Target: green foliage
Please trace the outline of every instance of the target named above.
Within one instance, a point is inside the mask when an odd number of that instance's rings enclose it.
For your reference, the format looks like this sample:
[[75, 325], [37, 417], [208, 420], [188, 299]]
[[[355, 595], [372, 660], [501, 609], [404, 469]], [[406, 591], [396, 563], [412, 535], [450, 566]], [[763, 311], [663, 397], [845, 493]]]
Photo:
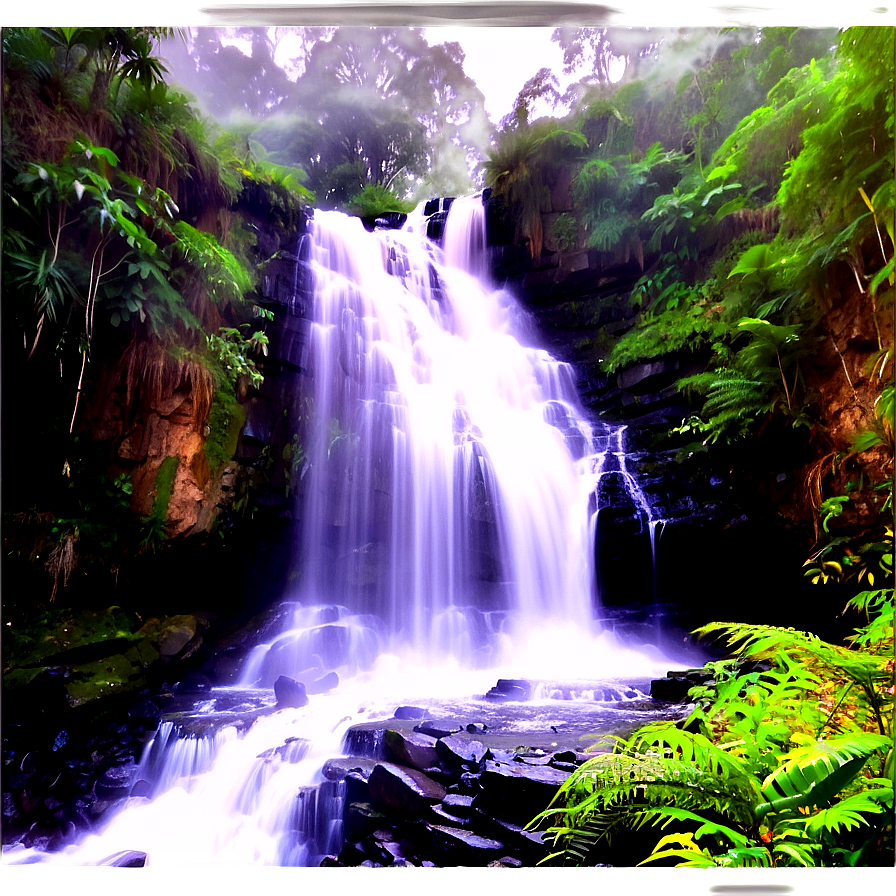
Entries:
[[385, 213], [394, 212], [407, 213], [413, 209], [414, 203], [410, 201], [404, 201], [388, 188], [381, 184], [367, 184], [360, 192], [351, 197], [346, 210], [351, 214], [360, 217], [376, 217]]
[[[614, 739], [611, 752], [599, 753], [576, 769], [561, 786], [552, 805], [532, 823], [545, 823], [556, 850], [548, 860], [584, 865], [595, 848], [622, 828], [685, 826], [685, 830], [663, 835], [642, 863], [671, 859], [690, 867], [813, 866], [855, 864], [885, 845], [888, 809], [893, 806], [892, 753], [892, 702], [886, 693], [892, 677], [892, 626], [879, 642], [864, 641], [861, 649], [837, 647], [808, 634], [769, 626], [714, 623], [697, 630], [700, 635], [724, 633], [741, 657], [766, 661], [766, 668], [748, 672], [731, 660], [708, 664], [714, 679], [690, 690], [694, 708], [681, 728], [671, 723], [649, 724], [626, 740]], [[892, 605], [892, 592], [888, 601], [857, 598], [857, 604], [873, 610]], [[864, 774], [869, 762], [874, 764], [870, 777]]]
[[164, 459], [157, 470], [152, 511], [144, 521], [143, 538], [144, 547], [154, 549], [161, 545], [165, 539], [165, 525], [167, 521], [169, 505], [179, 464], [179, 458], [175, 456], [169, 456]]
[[204, 452], [212, 473], [216, 473], [235, 456], [239, 435], [246, 418], [246, 411], [238, 401], [232, 383], [225, 379], [215, 389], [207, 424], [207, 433], [204, 443]]
[[551, 230], [551, 239], [560, 251], [568, 251], [575, 248], [578, 242], [578, 226], [574, 217], [566, 212], [561, 213], [553, 220]]
[[217, 303], [241, 303], [244, 293], [251, 287], [251, 280], [248, 273], [231, 253], [226, 249], [210, 234], [200, 231], [183, 221], [178, 221], [171, 226], [178, 252], [195, 268], [200, 271], [210, 297]]
[[728, 332], [728, 328], [720, 318], [718, 309], [704, 293], [690, 290], [678, 281], [674, 281], [671, 288], [663, 289], [656, 303], [664, 302], [667, 307], [657, 311], [649, 311], [643, 314], [637, 326], [625, 334], [617, 341], [603, 367], [611, 372], [623, 369], [631, 364], [646, 361], [683, 349], [698, 350], [702, 347], [712, 345]]
[[251, 355], [255, 353], [267, 355], [268, 339], [263, 331], [257, 330], [250, 336], [244, 335], [243, 330], [250, 326], [247, 322], [236, 327], [222, 327], [217, 334], [212, 333], [206, 334], [207, 351], [213, 365], [213, 370], [234, 387], [240, 377], [246, 377], [253, 386], [259, 386], [264, 378]]

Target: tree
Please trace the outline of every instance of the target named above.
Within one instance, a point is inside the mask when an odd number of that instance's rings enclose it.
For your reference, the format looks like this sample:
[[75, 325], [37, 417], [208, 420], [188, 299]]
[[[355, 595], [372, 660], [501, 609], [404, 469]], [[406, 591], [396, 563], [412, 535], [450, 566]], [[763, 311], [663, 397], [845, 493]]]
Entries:
[[593, 85], [607, 85], [624, 77], [630, 81], [643, 77], [649, 68], [658, 58], [661, 47], [673, 36], [680, 33], [680, 29], [647, 28], [643, 29], [597, 27], [562, 27], [555, 30], [551, 39], [559, 45], [563, 52], [564, 73], [569, 74], [579, 71], [584, 73], [576, 86], [580, 91], [582, 87]]
[[443, 195], [454, 195], [467, 192], [473, 187], [470, 170], [480, 162], [492, 130], [485, 111], [483, 94], [463, 70], [464, 53], [458, 43], [450, 42], [431, 47], [413, 63], [410, 72], [411, 85], [404, 100], [423, 125], [429, 149], [429, 170], [425, 179], [434, 192]]
[[[292, 94], [294, 84], [274, 61], [275, 45], [269, 28], [243, 28], [221, 29], [200, 27], [188, 30], [186, 44], [169, 41], [164, 45], [174, 79], [195, 94], [200, 105], [209, 114], [223, 122], [239, 114], [248, 115], [257, 120], [264, 120], [281, 108]], [[249, 54], [227, 41], [238, 41], [249, 50]]]

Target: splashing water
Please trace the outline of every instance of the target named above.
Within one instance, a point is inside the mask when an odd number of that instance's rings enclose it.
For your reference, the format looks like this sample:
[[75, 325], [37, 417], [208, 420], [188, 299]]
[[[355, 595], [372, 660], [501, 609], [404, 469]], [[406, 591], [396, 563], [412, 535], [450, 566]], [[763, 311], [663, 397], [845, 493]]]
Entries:
[[[511, 294], [488, 285], [482, 202], [456, 200], [448, 217], [444, 252], [413, 231], [364, 232], [360, 221], [332, 212], [314, 213], [311, 259], [315, 284], [311, 350], [313, 425], [303, 438], [306, 460], [298, 562], [301, 578], [288, 598], [292, 605], [284, 630], [249, 655], [237, 688], [217, 688], [193, 718], [221, 720], [215, 731], [200, 737], [165, 721], [144, 754], [138, 774], [151, 785], [151, 796], [131, 799], [100, 833], [46, 860], [89, 864], [126, 848], [146, 851], [151, 864], [311, 864], [338, 842], [340, 793], [332, 781], [321, 787], [323, 761], [341, 753], [342, 736], [352, 723], [389, 717], [399, 703], [449, 698], [475, 700], [500, 676], [574, 680], [655, 674], [669, 661], [625, 648], [594, 622], [593, 499], [608, 452], [621, 451], [621, 431], [587, 420], [578, 403], [572, 369], [535, 346], [524, 313]], [[299, 709], [275, 709], [270, 688], [280, 674], [307, 681], [336, 670], [340, 686]], [[245, 704], [229, 715], [219, 713], [225, 697]]]

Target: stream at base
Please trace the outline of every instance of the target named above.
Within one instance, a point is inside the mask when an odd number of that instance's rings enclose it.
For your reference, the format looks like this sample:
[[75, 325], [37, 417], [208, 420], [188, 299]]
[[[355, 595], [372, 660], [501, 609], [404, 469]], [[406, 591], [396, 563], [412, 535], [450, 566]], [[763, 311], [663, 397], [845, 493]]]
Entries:
[[[578, 401], [572, 369], [535, 345], [537, 338], [515, 297], [487, 282], [482, 202], [456, 199], [449, 212], [444, 251], [410, 230], [366, 233], [358, 220], [335, 213], [316, 213], [309, 250], [299, 257], [315, 286], [310, 352], [313, 388], [302, 400], [301, 465], [300, 534], [284, 626], [274, 637], [248, 653], [237, 686], [208, 690], [193, 705], [163, 719], [140, 761], [131, 795], [93, 834], [55, 854], [14, 847], [4, 851], [3, 863], [98, 864], [127, 849], [146, 853], [146, 865], [313, 865], [340, 847], [341, 795], [323, 779], [324, 763], [343, 754], [345, 734], [352, 726], [389, 718], [404, 704], [487, 727], [498, 751], [535, 743], [581, 750], [588, 732], [625, 732], [657, 715], [646, 708], [650, 681], [675, 663], [655, 647], [626, 647], [598, 623], [593, 546], [603, 480], [613, 473], [654, 535], [655, 523], [634, 475], [626, 468], [622, 427], [587, 419]], [[528, 700], [494, 704], [485, 695], [498, 679], [527, 679], [535, 686]], [[282, 675], [308, 686], [308, 705], [278, 709], [272, 687]], [[328, 679], [339, 684], [315, 691], [312, 685]]]

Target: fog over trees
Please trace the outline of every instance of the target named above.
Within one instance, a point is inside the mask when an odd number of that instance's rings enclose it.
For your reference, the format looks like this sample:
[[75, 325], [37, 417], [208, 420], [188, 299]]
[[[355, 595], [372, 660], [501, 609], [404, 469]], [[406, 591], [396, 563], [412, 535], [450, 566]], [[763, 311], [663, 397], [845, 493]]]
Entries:
[[[173, 38], [163, 47], [173, 79], [195, 94], [200, 107], [221, 122], [246, 135], [253, 152], [277, 164], [305, 172], [304, 185], [316, 195], [318, 205], [329, 207], [343, 204], [367, 185], [380, 185], [405, 198], [421, 194], [470, 192], [478, 183], [476, 170], [493, 131], [485, 112], [483, 95], [463, 70], [464, 54], [458, 42], [429, 46], [420, 29], [343, 27], [291, 29], [267, 28], [191, 29], [184, 40]], [[274, 61], [282, 45], [293, 55], [282, 67]]]

